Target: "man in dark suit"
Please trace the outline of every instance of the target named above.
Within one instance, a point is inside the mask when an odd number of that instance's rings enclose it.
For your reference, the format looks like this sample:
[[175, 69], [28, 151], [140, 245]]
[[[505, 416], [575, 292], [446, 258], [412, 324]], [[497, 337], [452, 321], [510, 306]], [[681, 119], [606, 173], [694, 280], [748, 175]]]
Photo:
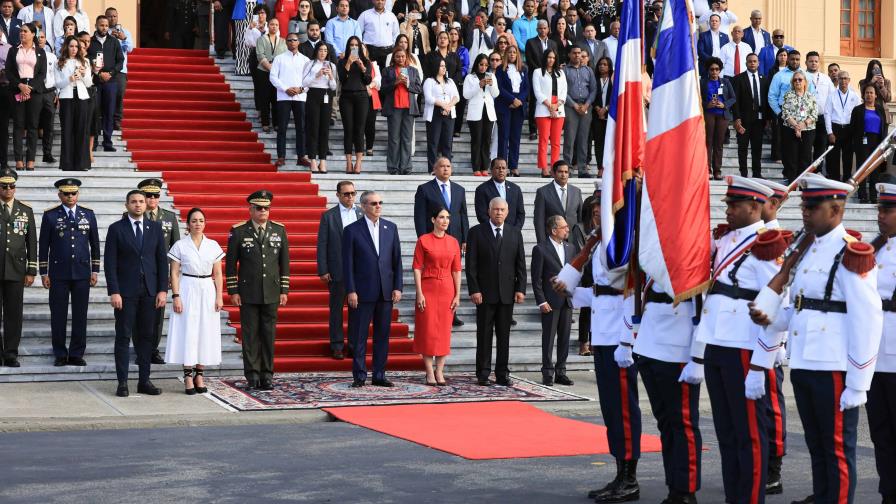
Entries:
[[335, 65], [338, 61], [335, 50], [332, 45], [324, 41], [321, 32], [321, 26], [319, 22], [315, 20], [309, 20], [307, 26], [307, 35], [308, 39], [300, 44], [299, 48], [299, 52], [311, 60], [315, 60], [315, 53], [317, 46], [322, 43], [328, 47], [327, 59]]
[[[772, 45], [772, 40], [769, 32], [761, 27], [762, 19], [762, 13], [758, 10], [753, 10], [750, 16], [751, 26], [746, 28], [744, 31], [743, 41], [749, 45], [753, 51], [757, 56], [759, 52], [764, 47]], [[761, 38], [761, 43], [759, 49], [757, 49], [757, 38]]]
[[699, 35], [697, 45], [698, 59], [700, 66], [700, 74], [704, 76], [706, 61], [712, 56], [718, 57], [722, 46], [725, 46], [729, 41], [729, 36], [720, 30], [721, 23], [721, 19], [719, 15], [714, 13], [710, 16], [709, 21], [710, 29], [704, 32]]
[[566, 222], [571, 226], [579, 223], [581, 218], [582, 198], [580, 189], [569, 184], [569, 164], [561, 158], [551, 168], [554, 181], [539, 188], [536, 192], [534, 208], [534, 221], [537, 243], [545, 241], [550, 233], [547, 227], [547, 218], [554, 215], [559, 215], [565, 218]]
[[525, 254], [521, 231], [505, 222], [508, 210], [507, 202], [497, 196], [489, 202], [489, 222], [474, 226], [470, 231], [466, 267], [466, 274], [469, 293], [472, 301], [476, 306], [477, 337], [476, 358], [476, 373], [479, 385], [486, 386], [490, 385], [492, 338], [495, 337], [497, 349], [495, 364], [495, 380], [498, 385], [509, 386], [513, 383], [509, 377], [509, 338], [514, 303], [520, 304], [525, 300], [526, 278]]
[[595, 27], [589, 23], [583, 30], [583, 38], [577, 44], [582, 50], [588, 52], [588, 66], [596, 73], [598, 60], [603, 57], [609, 57], [609, 50], [604, 42], [596, 38], [597, 34]]
[[508, 214], [505, 220], [506, 224], [522, 230], [525, 220], [525, 204], [520, 186], [507, 180], [508, 169], [506, 160], [499, 157], [492, 160], [490, 168], [492, 178], [478, 186], [475, 191], [474, 205], [477, 221], [481, 224], [485, 224], [489, 220], [488, 208], [489, 202], [496, 197], [502, 197], [508, 204]]
[[13, 0], [2, 0], [0, 3], [0, 30], [12, 47], [16, 47], [21, 43], [20, 34], [22, 20], [14, 16], [15, 6]]
[[[116, 109], [118, 92], [117, 75], [122, 71], [124, 63], [124, 54], [119, 40], [109, 36], [109, 20], [104, 14], [96, 18], [96, 31], [91, 39], [87, 54], [89, 61], [95, 62], [98, 54], [103, 53], [103, 66], [94, 76], [94, 84], [99, 91], [97, 104], [102, 120], [103, 141], [102, 145], [105, 152], [116, 152], [112, 144], [112, 135], [114, 128], [114, 117]], [[95, 149], [100, 143], [95, 142]]]
[[314, 18], [323, 26], [332, 18], [337, 16], [337, 1], [329, 0], [312, 1], [312, 9], [314, 14]]
[[[66, 178], [55, 182], [61, 204], [46, 210], [43, 215], [39, 238], [39, 268], [44, 288], [49, 289], [49, 298], [51, 317], [51, 338], [56, 366], [86, 366], [83, 356], [86, 349], [88, 304], [90, 288], [96, 285], [100, 264], [100, 243], [96, 218], [93, 210], [78, 203], [80, 179]], [[71, 344], [66, 347], [66, 332], [70, 300], [71, 304]]]
[[[318, 232], [317, 249], [317, 272], [322, 282], [329, 286], [329, 327], [330, 345], [333, 358], [339, 360], [344, 359], [343, 309], [345, 297], [342, 254], [342, 238], [344, 228], [362, 218], [364, 213], [354, 204], [356, 192], [353, 183], [349, 181], [342, 181], [337, 184], [338, 204], [324, 213], [321, 218]], [[355, 342], [350, 340], [349, 352]]]
[[106, 236], [104, 256], [104, 266], [108, 291], [115, 316], [115, 356], [118, 385], [116, 396], [127, 397], [129, 393], [128, 388], [129, 344], [133, 339], [139, 370], [138, 393], [157, 396], [162, 392], [150, 382], [150, 352], [157, 309], [165, 305], [169, 281], [168, 270], [167, 249], [160, 224], [144, 218], [146, 200], [143, 192], [136, 189], [128, 192], [126, 197], [127, 215], [110, 226]]
[[761, 177], [761, 164], [762, 142], [765, 121], [769, 116], [767, 110], [768, 80], [758, 73], [759, 61], [758, 55], [750, 53], [746, 59], [747, 70], [731, 78], [735, 94], [736, 101], [732, 110], [734, 121], [734, 128], [737, 134], [739, 167], [741, 176], [747, 177], [747, 151], [749, 145], [752, 158], [752, 177]]
[[583, 40], [584, 36], [584, 26], [582, 22], [579, 18], [578, 12], [575, 6], [570, 6], [565, 13], [558, 13], [558, 14], [564, 15], [568, 25], [567, 34], [568, 38], [574, 43], [577, 43]]
[[[530, 91], [532, 88], [531, 81], [536, 69], [543, 68], [545, 64], [544, 55], [549, 49], [553, 50], [555, 54], [560, 54], [556, 42], [548, 38], [549, 30], [549, 25], [547, 20], [539, 19], [537, 23], [537, 36], [529, 39], [526, 43], [524, 51], [525, 57], [525, 61], [528, 72]], [[530, 92], [528, 100], [529, 124], [530, 140], [534, 140], [537, 136], [537, 131], [534, 117], [535, 105], [534, 93]]]
[[[449, 182], [452, 171], [451, 161], [444, 157], [436, 159], [432, 170], [435, 177], [432, 181], [419, 185], [415, 194], [414, 215], [415, 230], [418, 237], [433, 230], [433, 224], [431, 217], [436, 210], [443, 207], [449, 211], [451, 219], [448, 230], [448, 234], [455, 238], [460, 245], [463, 254], [466, 250], [467, 235], [469, 230], [469, 222], [466, 201], [465, 190], [461, 185]], [[453, 323], [454, 327], [463, 326], [462, 322], [455, 313]]]
[[373, 386], [392, 387], [393, 383], [386, 378], [385, 371], [388, 355], [392, 307], [400, 301], [403, 287], [403, 275], [399, 237], [396, 224], [381, 218], [382, 198], [376, 192], [366, 191], [360, 196], [364, 217], [345, 228], [343, 236], [343, 272], [349, 310], [349, 339], [354, 343], [353, 356], [353, 387], [363, 387], [367, 376], [366, 361], [368, 327], [373, 323], [373, 371], [372, 382]]
[[[556, 383], [564, 385], [574, 384], [566, 375], [566, 362], [569, 351], [569, 342], [572, 314], [571, 298], [555, 292], [552, 286], [552, 280], [573, 257], [575, 247], [566, 241], [569, 235], [570, 229], [564, 218], [558, 215], [548, 217], [549, 238], [533, 248], [530, 271], [536, 303], [541, 313], [542, 333], [542, 367], [543, 383], [549, 387]], [[551, 362], [556, 335], [557, 357], [556, 366]]]

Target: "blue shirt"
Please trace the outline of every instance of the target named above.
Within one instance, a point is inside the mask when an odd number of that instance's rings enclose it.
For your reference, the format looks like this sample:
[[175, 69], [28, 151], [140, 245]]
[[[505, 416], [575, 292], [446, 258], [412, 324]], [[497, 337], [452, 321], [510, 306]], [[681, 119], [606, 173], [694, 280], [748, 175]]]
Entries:
[[721, 79], [719, 80], [707, 80], [707, 93], [704, 99], [704, 108], [708, 114], [709, 113], [716, 115], [723, 115], [726, 109], [722, 108], [708, 108], [708, 104], [712, 101], [712, 96], [717, 95], [718, 100], [724, 104], [724, 98], [720, 90], [722, 83]]
[[517, 43], [521, 53], [523, 53], [527, 41], [532, 38], [537, 36], [537, 26], [538, 20], [536, 16], [533, 16], [530, 20], [523, 16], [513, 22], [512, 29], [512, 33]]
[[345, 50], [349, 37], [356, 36], [360, 39], [362, 35], [361, 25], [355, 20], [349, 17], [343, 21], [338, 15], [328, 21], [324, 31], [324, 35], [326, 42], [332, 45], [336, 52], [337, 57], [341, 56]]
[[[791, 90], [791, 81], [794, 71], [786, 67], [776, 73], [769, 87], [768, 104], [772, 109], [776, 115], [780, 115], [784, 96], [786, 92]], [[808, 89], [811, 93], [815, 94], [815, 85], [807, 78]]]
[[880, 118], [876, 110], [871, 110], [865, 109], [864, 124], [864, 132], [867, 133], [881, 135], [881, 123]]
[[[779, 49], [773, 45], [765, 45], [760, 51], [758, 55], [759, 61], [759, 74], [766, 77], [776, 64], [776, 56]], [[782, 48], [789, 52], [795, 48], [785, 44]]]

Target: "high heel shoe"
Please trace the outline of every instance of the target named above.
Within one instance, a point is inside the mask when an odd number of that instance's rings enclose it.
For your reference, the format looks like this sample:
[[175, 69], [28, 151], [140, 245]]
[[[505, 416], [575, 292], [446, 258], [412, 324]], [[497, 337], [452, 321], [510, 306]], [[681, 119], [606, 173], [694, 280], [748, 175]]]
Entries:
[[[193, 382], [192, 378], [193, 378], [193, 368], [184, 368], [183, 371], [184, 380], [185, 388], [185, 395], [196, 395], [197, 391]], [[190, 384], [194, 386], [187, 388], [187, 381], [188, 377], [190, 380]]]
[[439, 384], [435, 381], [430, 381], [427, 379], [425, 379], [425, 385], [433, 387], [437, 386]]
[[[195, 374], [196, 378], [202, 377], [204, 382], [204, 369], [202, 368], [194, 367], [193, 370]], [[195, 386], [196, 393], [203, 394], [208, 392], [207, 387], [201, 386]]]

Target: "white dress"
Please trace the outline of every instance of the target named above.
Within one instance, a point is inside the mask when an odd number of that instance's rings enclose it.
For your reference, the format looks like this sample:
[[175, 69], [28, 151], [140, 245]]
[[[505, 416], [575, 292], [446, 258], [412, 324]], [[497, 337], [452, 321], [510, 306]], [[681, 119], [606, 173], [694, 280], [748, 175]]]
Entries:
[[[182, 314], [171, 312], [165, 355], [167, 362], [187, 365], [217, 365], [221, 363], [221, 321], [219, 312], [215, 311], [216, 290], [212, 276], [214, 264], [222, 259], [225, 254], [218, 243], [204, 236], [198, 249], [188, 234], [173, 245], [168, 253], [169, 259], [178, 262], [181, 270], [180, 283], [180, 297], [183, 307]], [[186, 275], [209, 276], [206, 278], [198, 278]]]

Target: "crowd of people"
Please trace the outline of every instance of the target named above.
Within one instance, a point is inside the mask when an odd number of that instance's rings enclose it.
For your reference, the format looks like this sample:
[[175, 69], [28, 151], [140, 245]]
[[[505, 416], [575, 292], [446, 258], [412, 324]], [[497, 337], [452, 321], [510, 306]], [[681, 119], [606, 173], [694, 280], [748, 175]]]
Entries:
[[[13, 121], [12, 141], [15, 169], [21, 171], [34, 171], [40, 137], [44, 164], [58, 164], [60, 169], [68, 171], [88, 171], [94, 159], [93, 152], [102, 147], [105, 152], [114, 152], [113, 131], [121, 129], [123, 99], [127, 81], [127, 55], [135, 46], [129, 31], [118, 23], [118, 11], [112, 6], [94, 19], [94, 34], [89, 33], [88, 17], [77, 0], [58, 0], [53, 8], [42, 0], [34, 0], [23, 6], [19, 0], [1, 0], [0, 5], [0, 102], [0, 167], [8, 167], [9, 119]], [[54, 122], [57, 109], [59, 113], [61, 141], [59, 160], [53, 156]]]

